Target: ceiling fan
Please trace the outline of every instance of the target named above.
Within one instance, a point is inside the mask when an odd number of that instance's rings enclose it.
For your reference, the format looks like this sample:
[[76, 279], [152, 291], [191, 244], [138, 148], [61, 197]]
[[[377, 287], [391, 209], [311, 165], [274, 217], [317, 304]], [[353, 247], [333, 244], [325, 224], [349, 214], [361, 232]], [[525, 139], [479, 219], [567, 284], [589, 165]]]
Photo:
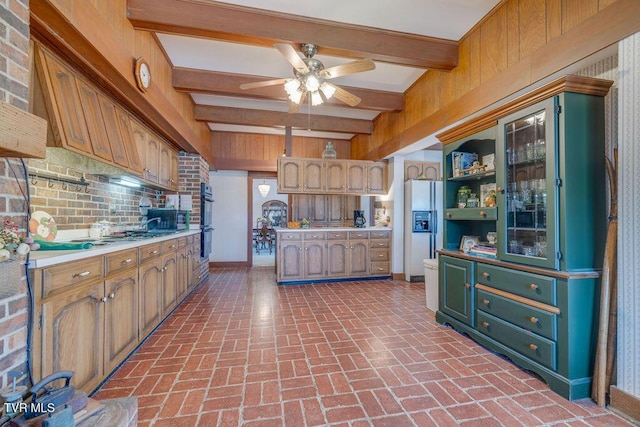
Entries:
[[274, 47], [282, 54], [293, 67], [295, 78], [284, 78], [243, 84], [239, 87], [244, 90], [275, 85], [283, 84], [291, 102], [289, 112], [293, 113], [297, 111], [301, 103], [309, 96], [311, 105], [319, 105], [333, 96], [350, 106], [356, 106], [362, 100], [357, 96], [327, 81], [333, 78], [375, 69], [375, 63], [369, 59], [359, 60], [327, 68], [319, 60], [312, 58], [317, 52], [317, 47], [311, 43], [302, 44], [301, 50], [306, 58], [301, 58], [291, 45], [284, 43], [275, 43]]

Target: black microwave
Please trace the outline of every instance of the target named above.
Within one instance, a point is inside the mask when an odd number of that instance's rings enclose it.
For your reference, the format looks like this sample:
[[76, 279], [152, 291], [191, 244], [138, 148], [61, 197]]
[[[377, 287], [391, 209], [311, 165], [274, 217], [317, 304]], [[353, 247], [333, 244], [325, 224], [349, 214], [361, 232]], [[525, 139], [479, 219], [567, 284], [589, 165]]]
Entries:
[[148, 209], [147, 218], [147, 230], [158, 232], [167, 232], [185, 230], [187, 227], [187, 211], [172, 209]]

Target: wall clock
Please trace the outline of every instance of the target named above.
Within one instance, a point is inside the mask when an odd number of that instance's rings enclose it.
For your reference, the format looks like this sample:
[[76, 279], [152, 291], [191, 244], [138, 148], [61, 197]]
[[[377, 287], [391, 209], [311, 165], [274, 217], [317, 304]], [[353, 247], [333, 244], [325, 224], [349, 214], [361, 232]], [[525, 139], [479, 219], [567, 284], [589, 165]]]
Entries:
[[148, 63], [141, 57], [136, 59], [134, 73], [137, 86], [141, 91], [145, 92], [149, 87], [151, 82], [151, 78], [150, 69]]

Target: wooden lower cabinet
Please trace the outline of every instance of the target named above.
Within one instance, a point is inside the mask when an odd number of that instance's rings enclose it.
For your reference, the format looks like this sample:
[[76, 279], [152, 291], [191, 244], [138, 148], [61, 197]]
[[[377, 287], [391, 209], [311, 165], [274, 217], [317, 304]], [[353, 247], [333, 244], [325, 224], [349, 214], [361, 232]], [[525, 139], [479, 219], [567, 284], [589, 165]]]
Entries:
[[118, 366], [121, 361], [134, 349], [139, 342], [138, 331], [138, 280], [137, 269], [133, 268], [119, 274], [105, 281], [105, 295], [108, 299], [105, 305], [105, 322], [104, 367], [105, 373], [109, 373]]
[[[390, 230], [378, 231], [361, 230], [357, 231], [349, 231], [345, 229], [319, 228], [313, 229], [290, 230], [278, 232], [277, 239], [276, 269], [278, 283], [346, 278], [364, 278], [374, 276], [386, 277], [390, 275]], [[378, 260], [371, 258], [382, 254], [382, 259]], [[383, 248], [376, 248], [376, 244], [382, 244]]]
[[163, 317], [171, 311], [176, 306], [178, 297], [177, 282], [177, 269], [176, 252], [171, 253], [163, 256], [161, 261], [162, 281], [162, 313]]
[[151, 260], [139, 267], [139, 288], [140, 292], [139, 297], [139, 336], [144, 337], [154, 329], [159, 324], [162, 314], [162, 267], [159, 260]]
[[91, 285], [85, 285], [46, 300], [41, 307], [42, 324], [41, 369], [41, 378], [61, 370], [71, 370], [75, 372], [71, 384], [78, 389], [91, 390], [101, 382], [104, 376], [103, 354], [104, 344], [104, 314], [105, 304], [104, 283], [100, 281]]
[[366, 240], [357, 240], [355, 241], [349, 240], [349, 276], [365, 276], [369, 275], [369, 242]]
[[29, 271], [36, 291], [34, 310], [33, 368], [35, 381], [60, 370], [70, 370], [75, 372], [71, 382], [76, 388], [91, 393], [175, 307], [200, 280], [199, 241], [194, 234], [186, 237], [113, 252], [106, 254]]
[[350, 264], [350, 252], [347, 240], [342, 240], [334, 241], [330, 240], [327, 244], [327, 277], [347, 277], [349, 274], [348, 267]]

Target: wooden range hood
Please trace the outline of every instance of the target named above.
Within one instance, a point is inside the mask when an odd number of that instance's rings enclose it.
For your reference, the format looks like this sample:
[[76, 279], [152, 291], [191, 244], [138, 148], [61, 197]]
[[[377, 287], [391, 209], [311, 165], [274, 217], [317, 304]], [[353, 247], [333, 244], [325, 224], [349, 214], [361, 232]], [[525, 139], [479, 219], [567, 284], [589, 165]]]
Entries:
[[10, 104], [0, 101], [0, 157], [33, 158], [44, 158], [46, 153], [46, 144], [47, 124], [46, 120], [28, 112], [20, 109]]

